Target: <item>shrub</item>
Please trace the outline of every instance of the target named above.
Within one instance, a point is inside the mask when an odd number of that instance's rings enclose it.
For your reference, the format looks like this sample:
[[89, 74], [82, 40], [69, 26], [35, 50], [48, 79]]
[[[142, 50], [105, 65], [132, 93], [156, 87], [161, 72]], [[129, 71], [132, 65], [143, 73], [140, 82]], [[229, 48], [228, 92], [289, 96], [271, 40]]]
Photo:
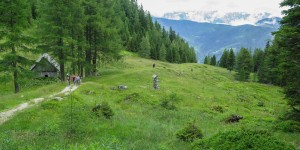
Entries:
[[202, 131], [196, 126], [194, 122], [192, 123], [188, 123], [188, 125], [182, 129], [177, 132], [176, 135], [178, 139], [186, 142], [192, 142], [196, 139], [201, 139], [203, 136]]
[[299, 132], [300, 134], [300, 123], [296, 121], [288, 120], [289, 121], [284, 121], [279, 123], [276, 125], [276, 129], [283, 130], [281, 131], [288, 132]]
[[225, 110], [224, 109], [222, 106], [213, 106], [211, 109], [217, 112], [224, 113]]
[[92, 109], [93, 112], [98, 116], [100, 116], [100, 112], [105, 118], [110, 119], [111, 119], [111, 118], [114, 114], [114, 113], [110, 106], [107, 102], [101, 102], [103, 103], [99, 104]]
[[264, 102], [261, 101], [257, 103], [257, 106], [262, 107], [266, 106], [265, 105]]
[[229, 131], [222, 133], [220, 133], [208, 139], [203, 140], [199, 140], [194, 143], [194, 148], [201, 149], [212, 149], [223, 150], [238, 149], [242, 150], [247, 149], [277, 149], [292, 150], [296, 149], [293, 146], [272, 136], [269, 132], [260, 130], [238, 130], [234, 131]]
[[176, 95], [178, 94], [173, 93], [168, 96], [164, 98], [162, 99], [164, 100], [162, 100], [160, 105], [164, 108], [166, 109], [173, 110], [177, 109], [176, 105], [175, 105], [179, 100], [180, 102], [180, 98]]

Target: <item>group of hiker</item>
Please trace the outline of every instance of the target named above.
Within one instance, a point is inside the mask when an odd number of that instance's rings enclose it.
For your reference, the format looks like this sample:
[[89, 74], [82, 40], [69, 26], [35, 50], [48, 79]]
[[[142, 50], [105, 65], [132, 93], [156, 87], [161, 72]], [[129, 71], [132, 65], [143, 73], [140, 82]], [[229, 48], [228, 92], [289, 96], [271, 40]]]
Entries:
[[[71, 82], [71, 78], [73, 83], [73, 84], [77, 86], [79, 86], [81, 82], [81, 78], [83, 78], [79, 75], [74, 75], [70, 76], [69, 72], [68, 74], [67, 72], [66, 79], [68, 83], [68, 86], [70, 86]], [[157, 89], [159, 89], [158, 82], [158, 77], [157, 75], [153, 75], [154, 88]], [[154, 68], [155, 68], [155, 63], [151, 66]]]
[[78, 76], [74, 75], [70, 76], [68, 73], [66, 77], [69, 87], [71, 83], [70, 82], [72, 78], [72, 82], [75, 84], [73, 85], [78, 85], [76, 86], [80, 85], [81, 81], [81, 76], [77, 75]]

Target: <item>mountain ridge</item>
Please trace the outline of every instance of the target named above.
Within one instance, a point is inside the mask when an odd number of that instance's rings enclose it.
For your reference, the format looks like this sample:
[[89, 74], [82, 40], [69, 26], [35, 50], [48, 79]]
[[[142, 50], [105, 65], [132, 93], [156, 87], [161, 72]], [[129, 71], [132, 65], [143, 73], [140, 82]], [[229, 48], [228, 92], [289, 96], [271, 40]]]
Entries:
[[174, 20], [190, 20], [196, 22], [204, 22], [216, 24], [224, 24], [236, 26], [246, 24], [256, 25], [257, 22], [263, 19], [268, 18], [281, 18], [278, 16], [270, 14], [272, 13], [266, 12], [258, 12], [254, 13], [242, 12], [228, 12], [224, 13], [219, 11], [214, 10], [212, 11], [189, 11], [185, 12], [181, 11], [166, 13], [162, 16], [158, 18], [164, 18]]
[[153, 18], [166, 28], [170, 28], [170, 26], [174, 30], [194, 47], [197, 53], [198, 62], [203, 62], [205, 56], [210, 55], [217, 55], [219, 58], [225, 48], [233, 48], [236, 52], [242, 47], [254, 49], [259, 48], [264, 48], [267, 41], [272, 39], [273, 37], [271, 33], [277, 30], [277, 26], [256, 26], [247, 24], [245, 25], [234, 26], [221, 24], [203, 23], [196, 22], [188, 20], [173, 20], [162, 18]]

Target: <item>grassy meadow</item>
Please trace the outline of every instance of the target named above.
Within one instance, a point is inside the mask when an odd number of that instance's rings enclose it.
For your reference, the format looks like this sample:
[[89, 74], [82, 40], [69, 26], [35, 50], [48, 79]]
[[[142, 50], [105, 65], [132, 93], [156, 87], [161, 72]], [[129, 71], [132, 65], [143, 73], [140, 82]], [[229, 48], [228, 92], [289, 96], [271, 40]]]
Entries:
[[[224, 69], [200, 64], [173, 64], [139, 58], [135, 56], [126, 56], [123, 62], [103, 66], [99, 69], [100, 75], [96, 77], [84, 78], [81, 86], [73, 93], [60, 101], [51, 100], [43, 103], [19, 113], [13, 118], [0, 126], [0, 149], [130, 149], [192, 149], [192, 143], [179, 141], [176, 137], [176, 132], [181, 129], [189, 122], [194, 122], [202, 130], [203, 138], [207, 139], [221, 132], [242, 129], [268, 130], [274, 136], [296, 147], [300, 148], [300, 134], [282, 130], [282, 124], [279, 120], [289, 108], [280, 87], [248, 82], [239, 82], [234, 79], [234, 73]], [[61, 90], [64, 85], [56, 83], [35, 89], [29, 89], [19, 94], [4, 93], [0, 97], [0, 111], [10, 108], [29, 99]], [[102, 116], [95, 115], [92, 110], [96, 105], [103, 102], [107, 102], [113, 111], [114, 115], [110, 120]], [[161, 106], [161, 101], [174, 94], [177, 100], [173, 110], [167, 109]], [[224, 121], [232, 114], [240, 115], [245, 117], [237, 123], [228, 124]], [[154, 73], [158, 75], [160, 89], [154, 91], [152, 77]], [[127, 90], [120, 90], [114, 89], [119, 85], [129, 86]], [[154, 62], [156, 67], [152, 68]]]

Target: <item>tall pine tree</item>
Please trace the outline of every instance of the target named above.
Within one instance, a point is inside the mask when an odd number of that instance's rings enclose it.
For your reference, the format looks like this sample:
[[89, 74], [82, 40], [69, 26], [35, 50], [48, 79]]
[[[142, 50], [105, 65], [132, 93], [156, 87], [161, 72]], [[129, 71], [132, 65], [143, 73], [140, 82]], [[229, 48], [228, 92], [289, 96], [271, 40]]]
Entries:
[[236, 57], [234, 52], [233, 49], [230, 49], [227, 60], [227, 69], [231, 71], [234, 69], [234, 68]]
[[253, 71], [256, 73], [259, 71], [263, 64], [264, 58], [264, 54], [263, 50], [259, 49], [257, 49], [254, 51], [253, 58], [253, 64], [254, 66]]
[[151, 44], [150, 46], [149, 37], [147, 34], [146, 36], [142, 38], [142, 41], [140, 45], [140, 50], [138, 52], [140, 56], [146, 58], [150, 58]]
[[281, 25], [279, 31], [275, 33], [275, 38], [274, 43], [279, 45], [277, 45], [281, 52], [280, 56], [281, 58], [281, 64], [280, 64], [283, 75], [283, 79], [285, 80], [286, 86], [284, 87], [285, 91], [286, 98], [288, 99], [289, 104], [298, 115], [298, 120], [300, 121], [299, 115], [300, 113], [300, 72], [299, 74], [300, 66], [300, 49], [299, 51], [300, 45], [300, 26], [299, 28], [300, 22], [300, 0], [284, 0], [281, 4], [282, 8], [286, 6], [290, 9], [283, 11], [286, 16], [282, 18]]
[[237, 69], [237, 79], [241, 81], [246, 81], [250, 78], [250, 74], [252, 70], [253, 66], [253, 64], [252, 59], [250, 51], [245, 48], [241, 48], [241, 49], [237, 56], [236, 71]]
[[217, 62], [216, 61], [216, 56], [214, 54], [212, 58], [211, 57], [210, 65], [215, 66], [216, 66]]
[[225, 68], [229, 67], [228, 66], [228, 54], [229, 56], [227, 49], [225, 49], [220, 59], [220, 61], [219, 66]]
[[1, 13], [0, 22], [0, 46], [4, 53], [3, 57], [0, 61], [0, 70], [1, 72], [5, 71], [12, 76], [14, 87], [14, 92], [17, 93], [20, 91], [20, 83], [19, 85], [21, 70], [22, 66], [28, 65], [30, 61], [26, 58], [21, 56], [19, 52], [24, 51], [28, 51], [28, 44], [31, 43], [31, 38], [27, 35], [25, 31], [30, 27], [29, 20], [30, 22], [30, 8], [28, 4], [27, 0], [9, 0], [11, 1], [4, 0], [0, 0], [0, 15]]
[[210, 59], [212, 59], [208, 56], [206, 56], [204, 60], [204, 64], [210, 64]]
[[41, 13], [42, 13], [39, 26], [40, 32], [40, 36], [42, 40], [42, 47], [44, 51], [49, 52], [53, 55], [57, 57], [60, 65], [60, 77], [61, 81], [65, 81], [65, 65], [67, 60], [67, 56], [70, 55], [69, 50], [71, 46], [71, 41], [72, 39], [69, 28], [72, 24], [72, 16], [75, 16], [71, 13], [74, 13], [78, 10], [72, 10], [76, 4], [73, 3], [78, 3], [78, 0], [74, 1], [64, 0], [48, 0], [43, 2], [41, 9]]

